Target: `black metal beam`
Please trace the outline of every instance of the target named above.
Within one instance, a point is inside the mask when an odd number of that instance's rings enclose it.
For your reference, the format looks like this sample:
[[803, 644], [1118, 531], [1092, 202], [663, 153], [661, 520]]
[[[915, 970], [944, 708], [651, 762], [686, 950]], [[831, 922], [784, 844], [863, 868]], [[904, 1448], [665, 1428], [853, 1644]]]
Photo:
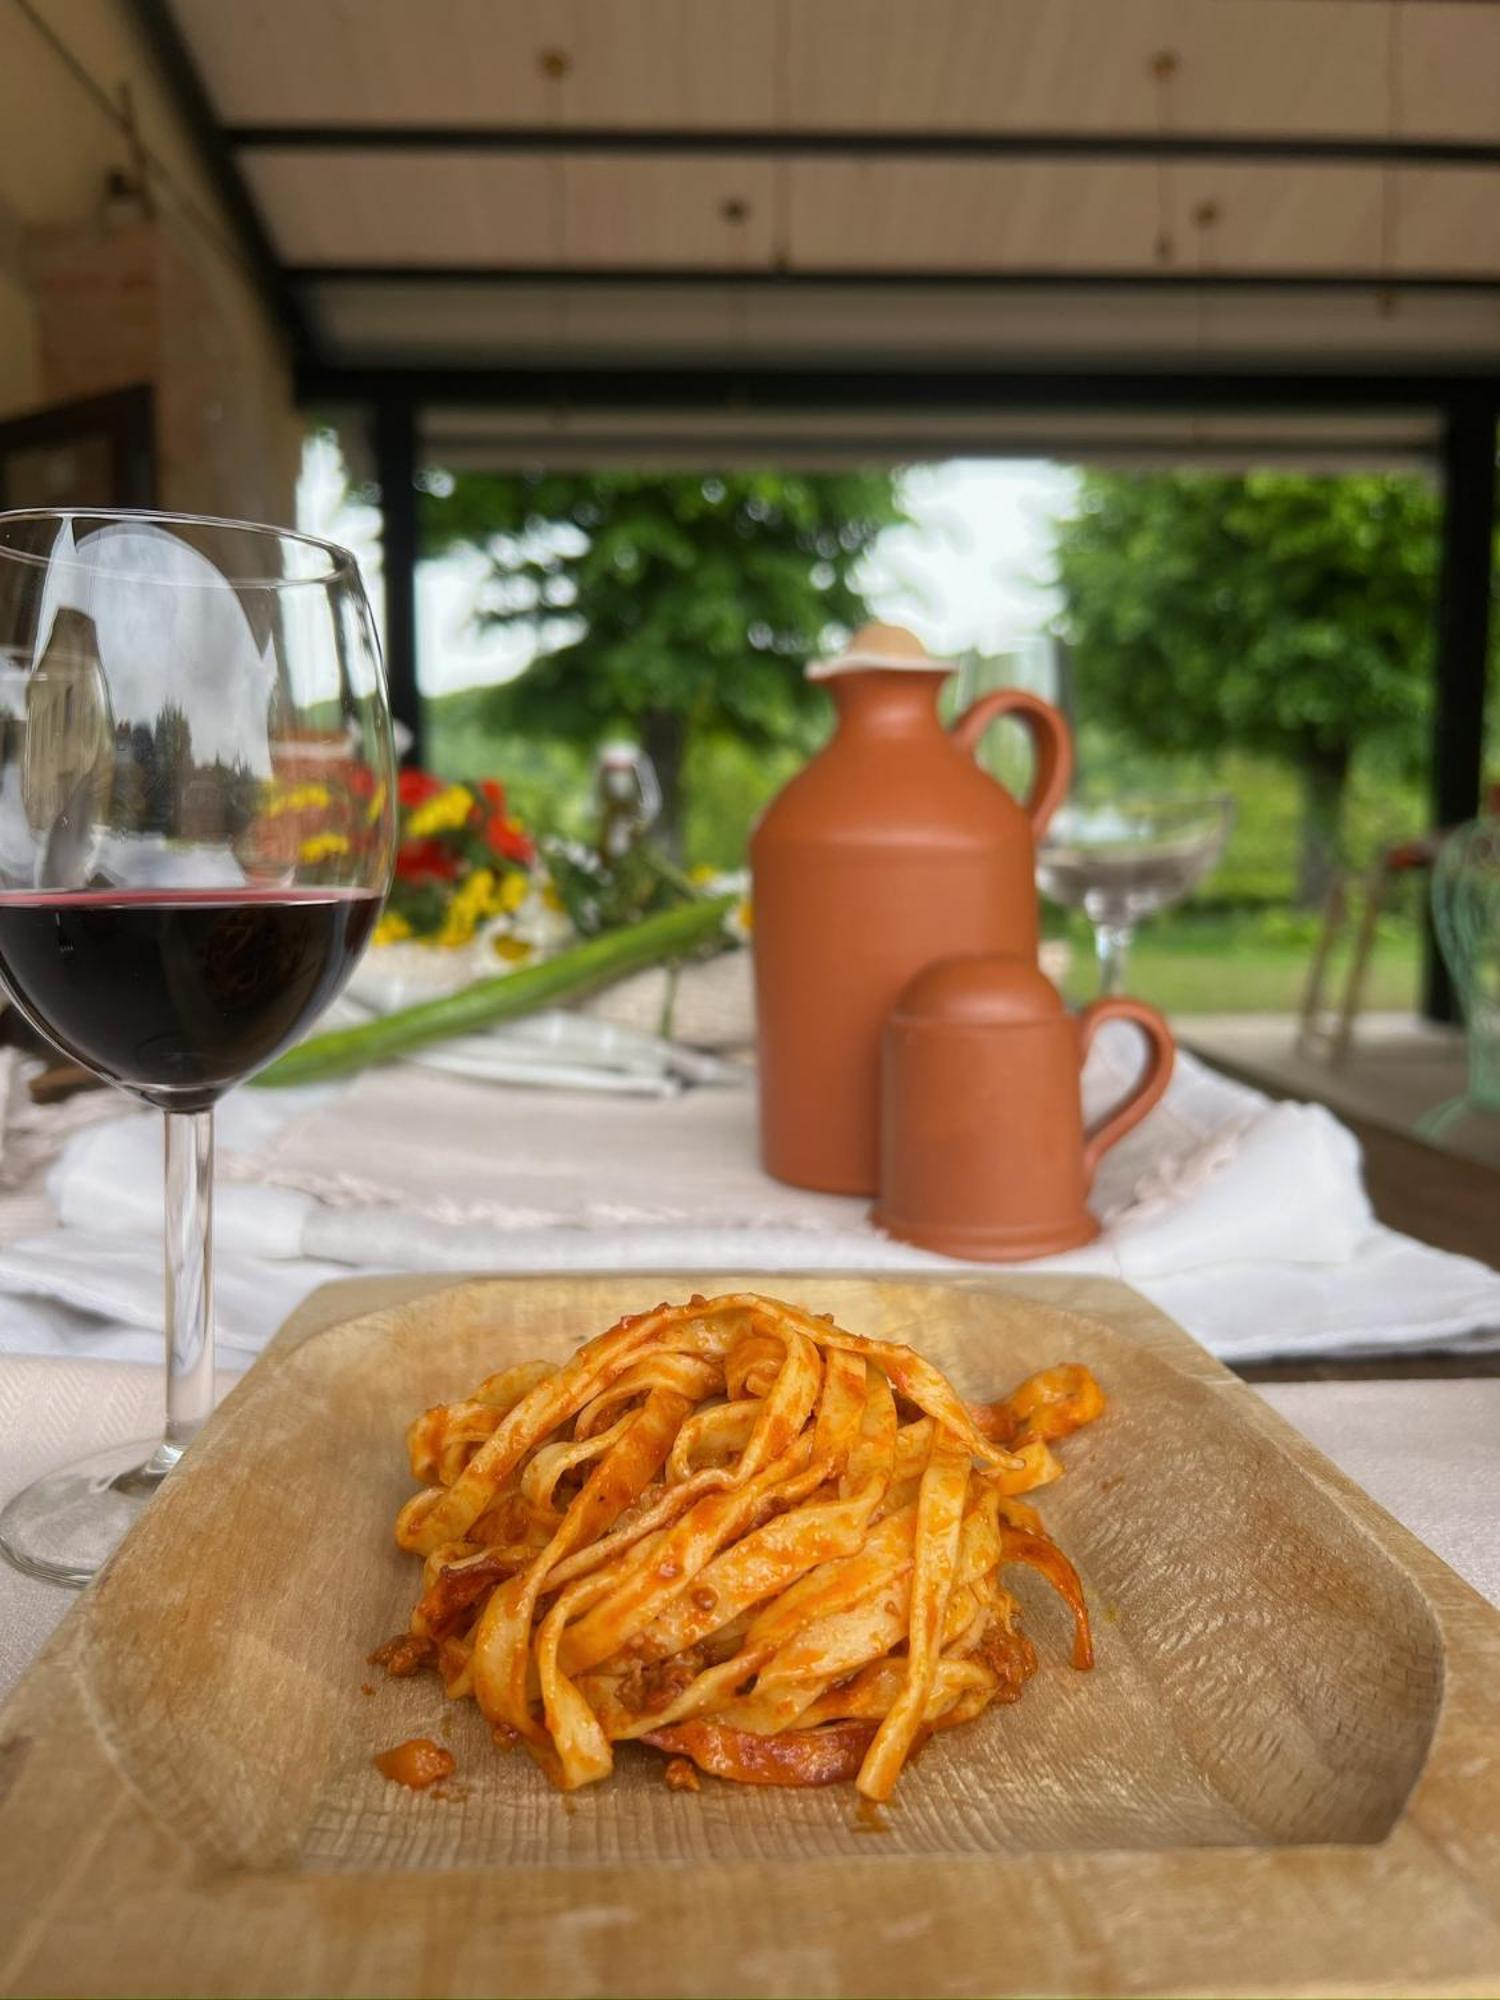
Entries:
[[[157, 452], [154, 385], [143, 384], [107, 393], [97, 401], [109, 411], [105, 426], [114, 458], [121, 506], [148, 508], [158, 505]], [[87, 403], [74, 409], [87, 409]]]
[[283, 329], [295, 360], [312, 353], [312, 339], [296, 292], [287, 280], [258, 210], [238, 170], [207, 91], [166, 0], [127, 0], [127, 7], [186, 126], [233, 229], [243, 257], [272, 320]]
[[1500, 291], [1500, 272], [1407, 273], [1366, 270], [1348, 272], [1161, 269], [1128, 267], [1082, 271], [1063, 268], [911, 269], [714, 266], [500, 266], [388, 263], [290, 264], [285, 275], [298, 284], [385, 283], [403, 286], [446, 284], [481, 287], [562, 285], [583, 291], [634, 286], [794, 290], [864, 288], [935, 291], [945, 287], [986, 290], [1249, 290], [1383, 294], [1440, 292], [1489, 293]]
[[[1193, 439], [1144, 433], [1070, 431], [1062, 416], [1043, 436], [974, 430], [960, 442], [951, 430], [880, 429], [880, 418], [850, 434], [757, 426], [751, 438], [726, 437], [721, 446], [740, 462], [802, 466], [844, 462], [904, 464], [959, 455], [1035, 459], [1039, 454], [1068, 463], [1107, 466], [1123, 461], [1132, 466], [1176, 469], [1254, 455], [1257, 466], [1306, 462], [1313, 469], [1359, 465], [1378, 471], [1400, 466], [1425, 470], [1433, 463], [1435, 445], [1419, 438], [1337, 438], [1257, 428], [1253, 434]], [[575, 466], [590, 452], [603, 463], [683, 464], [698, 470], [721, 445], [675, 436], [666, 438], [571, 422], [563, 439], [543, 414], [534, 427], [483, 436], [455, 460], [442, 434], [427, 436], [427, 458], [453, 471], [542, 463], [562, 457]]]
[[373, 440], [376, 471], [381, 496], [383, 565], [385, 608], [385, 662], [393, 717], [412, 733], [411, 759], [421, 761], [423, 729], [417, 670], [416, 570], [419, 550], [415, 407], [409, 398], [388, 394], [374, 404]]
[[982, 162], [1021, 159], [1272, 162], [1500, 168], [1500, 145], [1495, 142], [1354, 135], [1218, 134], [1036, 130], [733, 129], [633, 128], [590, 126], [500, 127], [467, 123], [413, 124], [334, 122], [316, 124], [229, 124], [223, 128], [225, 140], [237, 150], [486, 152], [503, 154], [745, 158], [938, 159]]
[[[1490, 622], [1494, 583], [1492, 573], [1496, 510], [1496, 441], [1500, 402], [1493, 396], [1468, 396], [1451, 404], [1446, 420], [1442, 457], [1444, 492], [1441, 575], [1437, 613], [1436, 680], [1431, 776], [1434, 825], [1445, 829], [1474, 816], [1480, 806]], [[1424, 1009], [1430, 1019], [1449, 1022], [1457, 1018], [1456, 1000], [1448, 973], [1429, 926], [1426, 945]]]
[[1452, 372], [1352, 371], [1331, 360], [1327, 371], [1193, 371], [1177, 366], [1153, 370], [937, 368], [923, 364], [908, 369], [675, 367], [465, 368], [440, 365], [389, 367], [312, 365], [299, 372], [298, 393], [308, 403], [377, 402], [392, 398], [428, 405], [486, 404], [507, 409], [536, 409], [774, 412], [905, 412], [1258, 411], [1443, 410], [1462, 394], [1493, 400], [1500, 392], [1500, 373], [1493, 365], [1457, 380]]

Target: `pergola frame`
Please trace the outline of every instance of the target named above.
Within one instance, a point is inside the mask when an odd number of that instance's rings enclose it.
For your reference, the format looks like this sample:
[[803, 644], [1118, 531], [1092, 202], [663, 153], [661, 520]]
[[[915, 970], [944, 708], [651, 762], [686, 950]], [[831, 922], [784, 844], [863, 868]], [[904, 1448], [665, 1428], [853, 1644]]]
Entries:
[[[1469, 817], [1479, 808], [1491, 605], [1500, 373], [1488, 359], [1477, 372], [1458, 360], [1445, 372], [1341, 371], [1333, 354], [1319, 366], [1216, 367], [1198, 359], [1173, 370], [987, 368], [914, 362], [908, 367], [763, 366], [369, 367], [330, 363], [303, 306], [315, 283], [502, 284], [558, 279], [587, 288], [651, 282], [715, 286], [894, 286], [938, 281], [929, 273], [661, 268], [526, 271], [511, 267], [290, 266], [278, 258], [240, 168], [257, 148], [562, 155], [576, 151], [707, 160], [716, 154], [908, 160], [1208, 160], [1483, 168], [1500, 164], [1494, 141], [1402, 135], [1214, 134], [1142, 131], [626, 130], [553, 126], [236, 124], [220, 120], [166, 0], [127, 0], [224, 201], [271, 314], [287, 332], [303, 403], [366, 408], [383, 499], [387, 661], [394, 708], [420, 755], [422, 736], [416, 653], [418, 413], [432, 405], [566, 410], [573, 416], [650, 412], [780, 418], [834, 410], [848, 419], [843, 444], [909, 414], [1055, 413], [1061, 446], [1070, 413], [1352, 413], [1397, 410], [1438, 420], [1444, 508], [1436, 631], [1430, 815], [1438, 827]], [[999, 292], [1056, 285], [1196, 290], [1364, 291], [1393, 303], [1404, 292], [1494, 292], [1497, 276], [1428, 271], [1246, 272], [1201, 267], [1195, 270], [943, 272], [940, 282]], [[1451, 1018], [1454, 998], [1429, 938], [1425, 1004], [1436, 1018]]]

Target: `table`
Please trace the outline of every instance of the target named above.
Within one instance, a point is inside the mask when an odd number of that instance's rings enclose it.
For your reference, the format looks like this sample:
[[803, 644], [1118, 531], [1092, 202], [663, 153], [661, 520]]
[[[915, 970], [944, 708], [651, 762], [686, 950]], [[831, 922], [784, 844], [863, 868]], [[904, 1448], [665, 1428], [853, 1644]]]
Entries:
[[[1500, 1172], [1482, 1163], [1450, 1154], [1404, 1131], [1338, 1108], [1337, 1115], [1359, 1140], [1363, 1154], [1365, 1184], [1377, 1217], [1386, 1225], [1435, 1247], [1500, 1267]], [[1410, 1379], [1418, 1377], [1500, 1377], [1500, 1352], [1491, 1354], [1391, 1357], [1246, 1364], [1235, 1371], [1257, 1383], [1320, 1379]], [[1201, 1060], [1225, 1076], [1279, 1099], [1294, 1094], [1260, 1070], [1238, 1065], [1219, 1055], [1195, 1051]]]

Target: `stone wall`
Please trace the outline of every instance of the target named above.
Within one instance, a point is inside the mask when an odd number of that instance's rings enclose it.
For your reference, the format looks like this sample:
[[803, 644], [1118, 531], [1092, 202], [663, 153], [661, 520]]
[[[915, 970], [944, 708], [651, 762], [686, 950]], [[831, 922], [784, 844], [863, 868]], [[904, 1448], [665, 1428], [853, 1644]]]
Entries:
[[28, 232], [28, 258], [34, 302], [40, 401], [63, 402], [147, 381], [155, 391], [159, 501], [170, 509], [280, 522], [291, 521], [300, 438], [286, 363], [236, 297], [241, 281], [231, 268], [220, 268], [217, 251], [201, 252], [165, 219], [146, 218], [38, 228]]
[[167, 508], [292, 523], [301, 435], [285, 342], [240, 257], [233, 230], [205, 179], [161, 80], [119, 0], [36, 0], [37, 13], [109, 100], [130, 104], [139, 134], [160, 166], [139, 190], [141, 160], [124, 129], [20, 12], [0, 16], [0, 418], [144, 382], [155, 390], [159, 503]]

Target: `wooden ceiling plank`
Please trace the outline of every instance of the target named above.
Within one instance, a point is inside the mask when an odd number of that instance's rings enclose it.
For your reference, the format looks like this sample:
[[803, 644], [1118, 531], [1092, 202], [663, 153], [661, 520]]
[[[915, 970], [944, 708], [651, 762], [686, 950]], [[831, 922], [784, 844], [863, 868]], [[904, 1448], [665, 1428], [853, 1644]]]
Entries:
[[[550, 0], [259, 0], [171, 0], [226, 123], [341, 122], [646, 125], [679, 123], [714, 128], [772, 123], [772, 9], [758, 0], [574, 0], [569, 8]], [[542, 58], [560, 52], [569, 67], [561, 77], [549, 73]]]
[[288, 264], [371, 264], [587, 267], [621, 261], [753, 268], [767, 264], [771, 246], [771, 170], [763, 160], [722, 158], [686, 173], [676, 163], [640, 160], [621, 164], [580, 156], [560, 160], [443, 154], [279, 153], [267, 150], [247, 156], [246, 174], [269, 220], [280, 253]]
[[[1172, 167], [1167, 187], [1148, 163], [803, 161], [783, 165], [725, 154], [690, 166], [672, 159], [266, 150], [247, 155], [246, 173], [284, 260], [294, 267], [350, 266], [764, 271], [775, 265], [776, 177], [781, 176], [791, 270], [919, 274], [1013, 272], [1200, 275], [1500, 277], [1500, 176], [1482, 171], [1192, 162]], [[1170, 261], [1158, 256], [1164, 217], [1170, 224]]]
[[[1062, 271], [1162, 269], [1157, 252], [1164, 217], [1159, 175], [1146, 163], [1118, 163], [1106, 170], [1088, 163], [996, 164], [851, 163], [816, 162], [793, 167], [789, 206], [794, 267], [932, 270], [1018, 267]], [[1165, 215], [1171, 222], [1172, 267], [1180, 271], [1372, 271], [1381, 268], [1380, 206], [1383, 175], [1376, 169], [1322, 166], [1315, 169], [1219, 164], [1174, 167]], [[1207, 214], [1217, 218], [1204, 227], [1194, 219]]]
[[1412, 137], [1436, 134], [1482, 139], [1500, 137], [1500, 6], [1463, 0], [1422, 0], [1422, 4], [1401, 6], [1395, 18], [1398, 41], [1398, 80], [1401, 132]]
[[[871, 34], [872, 0], [820, 0], [816, 6], [791, 10], [794, 120], [811, 125], [1155, 131], [1164, 108], [1151, 59], [1166, 49], [1179, 58], [1167, 105], [1174, 130], [1202, 132], [1379, 133], [1383, 118], [1381, 20], [1361, 0], [1124, 0], [938, 0], [922, 7], [880, 8], [880, 33]], [[864, 52], [848, 88], [840, 52], [853, 44]]]
[[[1183, 133], [1385, 137], [1392, 121], [1387, 84], [1388, 9], [1369, 0], [924, 0], [920, 6], [879, 0], [807, 0], [785, 7], [788, 47], [778, 56], [775, 8], [766, 0], [577, 0], [568, 10], [549, 0], [191, 0], [171, 0], [224, 123], [393, 123], [725, 131], [789, 124], [811, 130], [1157, 132], [1164, 106], [1150, 61], [1163, 48], [1179, 57], [1167, 104], [1172, 128]], [[1463, 0], [1422, 0], [1399, 11], [1401, 127], [1409, 138], [1500, 139], [1500, 9]], [[572, 65], [561, 79], [546, 76], [538, 58], [560, 48]]]

